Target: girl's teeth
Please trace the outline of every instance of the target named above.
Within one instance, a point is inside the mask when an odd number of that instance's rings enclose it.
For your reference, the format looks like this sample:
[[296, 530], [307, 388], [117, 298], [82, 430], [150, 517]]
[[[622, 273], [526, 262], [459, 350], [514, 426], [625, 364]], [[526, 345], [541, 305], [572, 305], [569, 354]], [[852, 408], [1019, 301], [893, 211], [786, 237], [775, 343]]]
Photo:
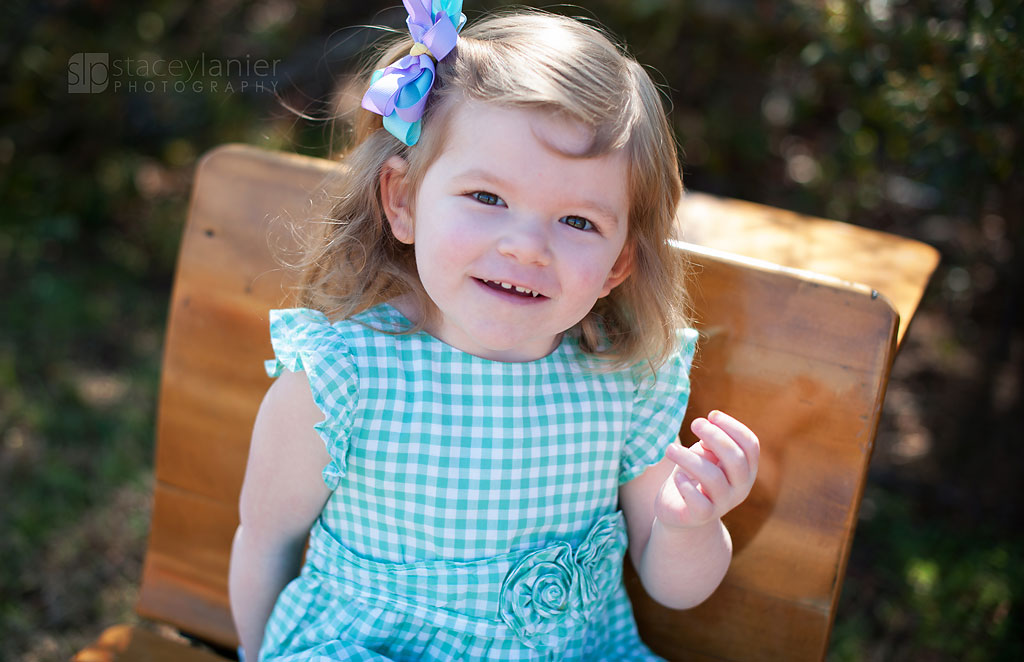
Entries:
[[516, 292], [523, 294], [528, 294], [535, 298], [540, 294], [527, 288], [516, 286], [510, 283], [497, 281], [490, 281], [485, 279], [485, 282], [494, 283], [507, 290], [515, 289]]

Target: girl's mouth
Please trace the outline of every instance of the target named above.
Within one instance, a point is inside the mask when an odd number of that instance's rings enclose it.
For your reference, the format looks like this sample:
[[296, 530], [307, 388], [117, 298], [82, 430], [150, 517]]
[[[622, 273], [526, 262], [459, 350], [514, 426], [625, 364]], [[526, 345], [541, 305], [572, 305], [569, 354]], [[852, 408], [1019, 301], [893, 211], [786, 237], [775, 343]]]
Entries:
[[546, 298], [538, 292], [503, 281], [495, 281], [480, 278], [476, 279], [488, 287], [495, 290], [527, 298]]

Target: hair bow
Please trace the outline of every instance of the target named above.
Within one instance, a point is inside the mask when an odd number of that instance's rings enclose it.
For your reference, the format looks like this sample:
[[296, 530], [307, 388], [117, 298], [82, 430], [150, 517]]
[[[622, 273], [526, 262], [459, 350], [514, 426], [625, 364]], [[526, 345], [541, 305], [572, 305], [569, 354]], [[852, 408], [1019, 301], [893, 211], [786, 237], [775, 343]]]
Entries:
[[408, 12], [407, 26], [415, 43], [409, 54], [388, 66], [373, 73], [370, 86], [361, 102], [361, 107], [383, 116], [383, 126], [405, 144], [411, 146], [417, 142], [421, 131], [421, 117], [435, 77], [435, 61], [443, 59], [455, 46], [459, 32], [467, 19], [461, 12], [462, 0], [402, 0]]

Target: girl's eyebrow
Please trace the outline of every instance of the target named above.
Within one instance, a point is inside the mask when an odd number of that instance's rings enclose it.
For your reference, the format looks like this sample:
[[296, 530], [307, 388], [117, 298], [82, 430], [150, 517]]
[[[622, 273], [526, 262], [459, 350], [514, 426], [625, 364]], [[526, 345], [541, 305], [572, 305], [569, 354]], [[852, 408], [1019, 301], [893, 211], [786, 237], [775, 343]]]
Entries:
[[488, 170], [480, 168], [471, 168], [455, 175], [452, 179], [480, 179], [498, 185], [505, 185], [505, 180]]
[[[597, 212], [602, 218], [616, 227], [619, 223], [619, 216], [610, 206], [600, 201], [589, 199], [576, 199], [570, 206], [577, 206]], [[491, 171], [480, 168], [471, 168], [453, 175], [453, 180], [468, 179], [477, 179], [501, 187], [507, 184], [505, 180]]]

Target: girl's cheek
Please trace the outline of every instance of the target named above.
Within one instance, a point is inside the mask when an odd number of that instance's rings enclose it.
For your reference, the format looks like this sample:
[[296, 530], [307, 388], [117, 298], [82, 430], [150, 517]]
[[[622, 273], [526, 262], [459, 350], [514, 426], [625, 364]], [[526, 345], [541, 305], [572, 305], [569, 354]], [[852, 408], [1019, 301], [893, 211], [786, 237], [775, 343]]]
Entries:
[[618, 253], [613, 254], [604, 247], [580, 246], [570, 253], [578, 263], [580, 273], [585, 275], [587, 279], [602, 283], [606, 281], [618, 257]]
[[489, 221], [494, 221], [488, 218], [487, 214], [481, 212], [473, 213], [472, 207], [467, 209], [468, 205], [460, 204], [452, 204], [441, 211], [445, 215], [443, 222], [450, 234], [456, 234], [464, 232], [479, 232], [481, 228], [486, 227]]
[[487, 240], [493, 230], [489, 228], [487, 222], [481, 219], [463, 218], [454, 220], [446, 226], [445, 239], [450, 245], [452, 250], [459, 246], [464, 247], [475, 245]]

